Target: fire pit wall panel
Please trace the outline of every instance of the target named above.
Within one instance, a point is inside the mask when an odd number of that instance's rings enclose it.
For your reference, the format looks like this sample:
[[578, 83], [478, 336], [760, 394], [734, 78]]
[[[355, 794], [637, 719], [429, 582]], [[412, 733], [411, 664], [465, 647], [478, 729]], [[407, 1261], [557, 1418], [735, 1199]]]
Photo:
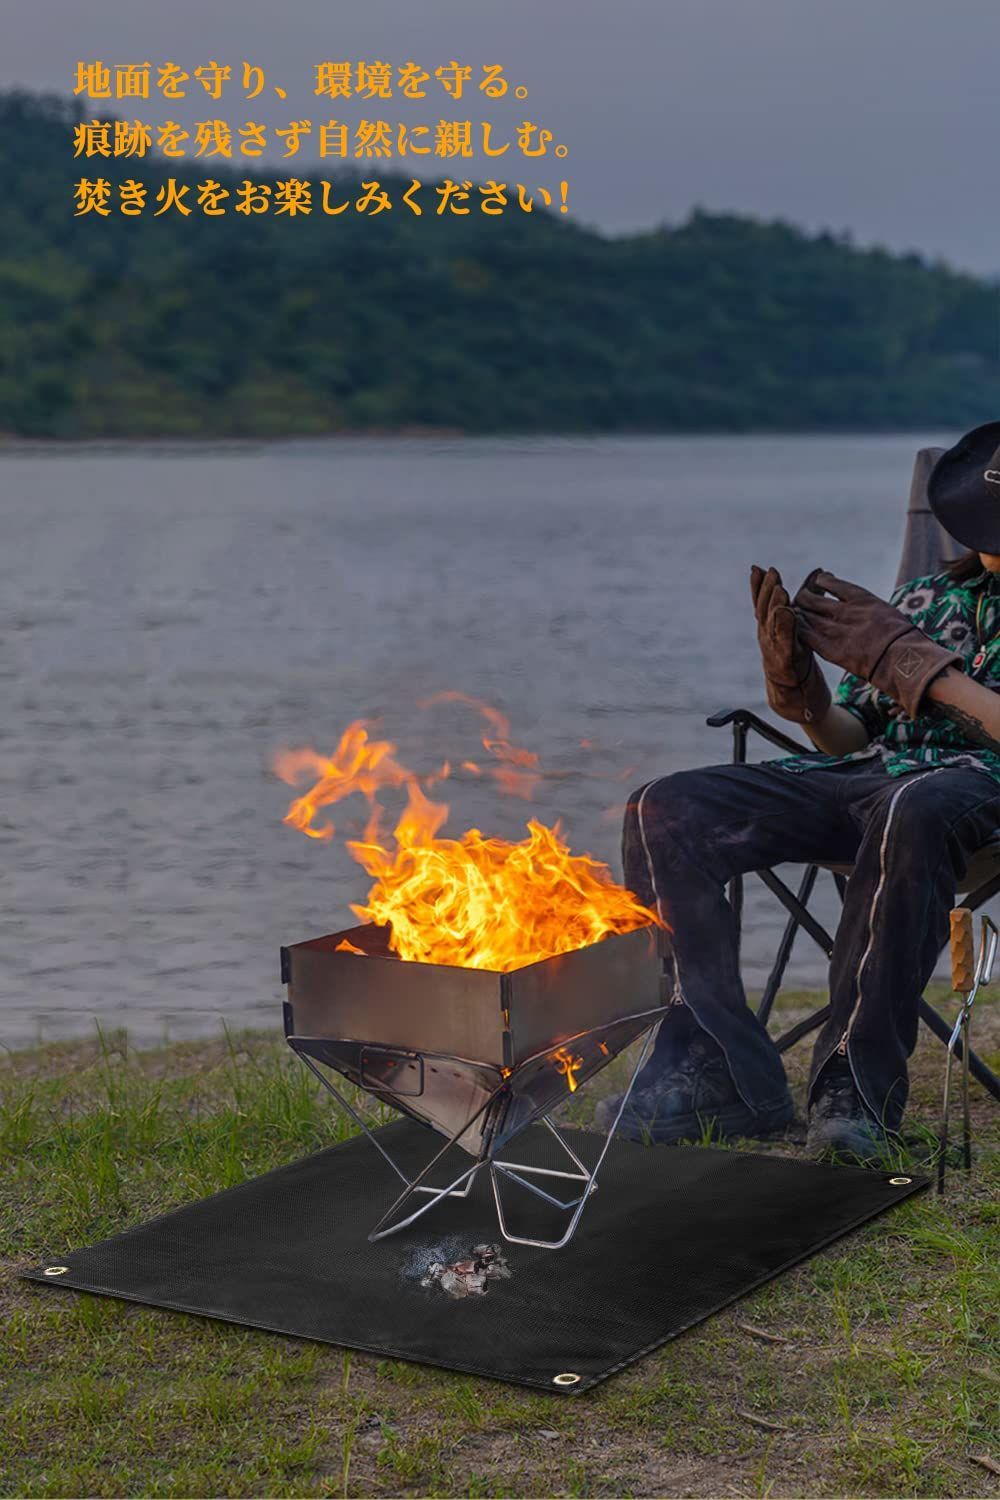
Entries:
[[[295, 1034], [300, 1037], [351, 1039], [422, 1052], [449, 1055], [487, 1063], [499, 1069], [504, 1063], [504, 1026], [500, 974], [490, 971], [400, 961], [396, 956], [380, 956], [372, 939], [363, 927], [294, 945], [287, 949], [286, 974]], [[370, 957], [336, 949], [336, 944], [345, 939], [366, 950]]]
[[650, 926], [625, 934], [611, 936], [598, 943], [557, 955], [510, 973], [507, 978], [509, 1016], [514, 1066], [554, 1043], [633, 1014], [661, 1006], [661, 969], [657, 929]]

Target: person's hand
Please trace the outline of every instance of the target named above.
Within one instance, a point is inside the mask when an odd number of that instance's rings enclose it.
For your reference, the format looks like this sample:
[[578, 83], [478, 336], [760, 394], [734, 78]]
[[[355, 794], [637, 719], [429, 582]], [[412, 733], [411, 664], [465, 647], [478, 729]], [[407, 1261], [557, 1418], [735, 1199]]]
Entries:
[[923, 693], [934, 678], [953, 665], [964, 670], [963, 659], [933, 641], [890, 604], [861, 587], [818, 568], [809, 575], [792, 601], [803, 641], [826, 660], [867, 681], [901, 705], [909, 718], [916, 718]]
[[818, 721], [823, 718], [830, 706], [831, 700], [829, 689], [812, 651], [802, 640], [788, 594], [776, 569], [763, 570], [755, 564], [751, 569], [750, 583], [769, 706], [782, 718], [797, 723]]

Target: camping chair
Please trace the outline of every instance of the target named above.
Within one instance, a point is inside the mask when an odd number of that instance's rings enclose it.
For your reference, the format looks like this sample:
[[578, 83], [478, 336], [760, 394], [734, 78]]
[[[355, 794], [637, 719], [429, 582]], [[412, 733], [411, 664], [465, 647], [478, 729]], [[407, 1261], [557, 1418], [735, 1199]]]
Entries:
[[[770, 869], [753, 872], [771, 891], [789, 914], [756, 1014], [766, 1027], [799, 929], [804, 930], [830, 959], [834, 940], [807, 907], [820, 870], [829, 871], [842, 901], [851, 865], [806, 865], [796, 891]], [[925, 448], [918, 452], [915, 464], [897, 585], [910, 579], [939, 571], [947, 563], [964, 551], [941, 527], [929, 507], [926, 492], [930, 471], [943, 449]], [[733, 726], [733, 763], [746, 763], [748, 738], [751, 732], [792, 755], [808, 748], [747, 709], [715, 713], [706, 720], [710, 727]], [[962, 885], [963, 905], [974, 912], [1000, 891], [1000, 828], [994, 838], [970, 858]], [[830, 1012], [829, 1004], [794, 1025], [775, 1040], [779, 1052], [786, 1051], [825, 1022]], [[923, 996], [919, 1003], [920, 1018], [947, 1047], [954, 1030]], [[1000, 1102], [1000, 1079], [970, 1047], [968, 1062], [970, 1072]], [[743, 876], [731, 880], [728, 890], [739, 942], [743, 897]], [[962, 1060], [964, 1038], [954, 1044], [955, 1055]]]

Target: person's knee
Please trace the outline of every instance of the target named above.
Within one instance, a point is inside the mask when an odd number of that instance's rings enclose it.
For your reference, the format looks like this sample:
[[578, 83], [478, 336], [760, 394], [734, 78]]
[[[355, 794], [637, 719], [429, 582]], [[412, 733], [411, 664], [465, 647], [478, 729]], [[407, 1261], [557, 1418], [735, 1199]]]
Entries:
[[629, 799], [622, 831], [622, 859], [627, 881], [634, 889], [648, 877], [651, 859], [669, 865], [687, 861], [693, 848], [711, 862], [719, 840], [720, 828], [716, 799], [709, 796], [705, 781], [711, 774], [711, 768], [695, 768], [670, 774], [638, 787]]
[[961, 816], [956, 817], [956, 807], [947, 801], [930, 795], [931, 789], [923, 790], [915, 784], [912, 791], [902, 790], [891, 808], [885, 823], [870, 830], [869, 838], [878, 840], [880, 862], [885, 869], [897, 872], [911, 872], [920, 879], [930, 870], [939, 867], [949, 869], [956, 880], [964, 876], [971, 849], [966, 847], [968, 841]]
[[954, 810], [939, 800], [921, 794], [915, 783], [911, 791], [904, 786], [889, 814], [894, 841], [902, 845], [921, 845], [946, 836], [954, 824]]
[[660, 807], [668, 807], [683, 797], [684, 787], [696, 773], [691, 771], [680, 771], [643, 783], [630, 794], [627, 805], [631, 809], [653, 805]]
[[706, 778], [712, 768], [693, 768], [672, 773], [641, 785], [629, 796], [626, 809], [626, 821], [641, 816], [644, 821], [654, 818], [659, 823], [669, 825], [691, 815], [704, 797]]

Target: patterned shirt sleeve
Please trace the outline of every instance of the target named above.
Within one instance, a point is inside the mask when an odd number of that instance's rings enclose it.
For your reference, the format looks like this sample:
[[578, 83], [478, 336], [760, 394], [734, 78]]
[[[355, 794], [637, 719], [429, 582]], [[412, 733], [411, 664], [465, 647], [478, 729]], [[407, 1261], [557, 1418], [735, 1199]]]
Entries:
[[888, 714], [882, 700], [883, 696], [871, 684], [848, 672], [837, 687], [834, 701], [847, 709], [860, 720], [871, 739], [879, 738], [885, 731], [888, 721]]

